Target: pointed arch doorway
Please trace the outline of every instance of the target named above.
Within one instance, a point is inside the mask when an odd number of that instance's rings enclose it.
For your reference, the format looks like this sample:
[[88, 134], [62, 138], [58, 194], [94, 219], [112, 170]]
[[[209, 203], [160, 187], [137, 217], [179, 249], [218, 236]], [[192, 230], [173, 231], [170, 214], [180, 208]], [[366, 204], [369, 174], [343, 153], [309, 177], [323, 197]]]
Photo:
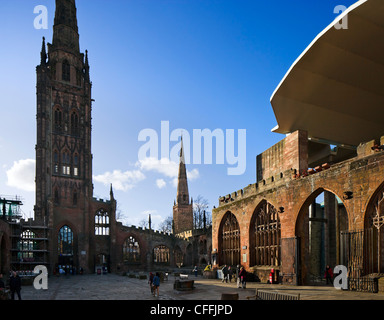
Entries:
[[296, 221], [296, 237], [298, 238], [297, 259], [297, 283], [300, 285], [315, 285], [324, 284], [324, 270], [328, 264], [332, 269], [342, 261], [342, 243], [340, 234], [348, 229], [348, 214], [342, 200], [334, 193], [323, 188], [319, 188], [308, 197], [301, 208]]
[[226, 265], [235, 266], [241, 264], [240, 261], [241, 248], [240, 245], [240, 227], [238, 221], [233, 213], [227, 212], [223, 218], [220, 226], [219, 233], [220, 237], [219, 246], [220, 253], [219, 260], [220, 265]]

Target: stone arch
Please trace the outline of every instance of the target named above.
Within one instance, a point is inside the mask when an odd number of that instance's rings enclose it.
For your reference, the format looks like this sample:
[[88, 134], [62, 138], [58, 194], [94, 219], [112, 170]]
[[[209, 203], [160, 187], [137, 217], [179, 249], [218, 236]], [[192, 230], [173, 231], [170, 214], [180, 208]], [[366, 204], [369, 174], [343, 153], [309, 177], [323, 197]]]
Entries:
[[78, 264], [77, 231], [75, 227], [72, 223], [67, 221], [63, 221], [60, 225], [57, 226], [56, 231], [56, 236], [55, 241], [57, 245], [57, 264], [60, 266], [66, 266], [66, 268], [70, 268], [75, 267], [77, 268]]
[[185, 265], [188, 266], [192, 266], [193, 264], [193, 245], [190, 243], [189, 243], [186, 248], [185, 259]]
[[360, 252], [356, 252], [356, 256], [362, 256], [363, 264], [359, 266], [360, 268], [361, 275], [364, 275], [374, 273], [382, 273], [384, 269], [384, 182], [382, 182], [372, 194], [369, 200], [364, 213], [364, 229], [360, 231], [361, 235], [359, 240], [363, 242]]
[[238, 221], [235, 215], [231, 212], [227, 211], [220, 223], [219, 232], [219, 264], [223, 265], [225, 264], [234, 266], [240, 264], [241, 245], [240, 230], [240, 226]]
[[141, 243], [141, 239], [136, 236], [133, 234], [128, 234], [125, 238], [123, 242], [123, 262], [126, 264], [138, 264], [142, 262], [143, 252], [142, 246]]
[[103, 208], [100, 208], [95, 212], [94, 217], [94, 223], [95, 235], [98, 236], [109, 236], [110, 234], [110, 216], [109, 211]]
[[281, 235], [281, 225], [278, 210], [264, 198], [256, 207], [250, 221], [249, 228], [249, 242], [250, 266], [265, 266], [278, 267], [281, 263], [281, 247], [280, 243]]
[[70, 113], [70, 129], [71, 135], [78, 136], [80, 127], [79, 126], [80, 122], [80, 118], [79, 113], [76, 109], [72, 109]]
[[170, 263], [170, 251], [169, 247], [163, 244], [162, 244], [155, 246], [153, 249], [153, 262], [156, 264], [169, 265]]
[[[341, 247], [341, 233], [349, 229], [348, 224], [348, 213], [343, 201], [335, 192], [326, 188], [320, 187], [306, 197], [296, 217], [295, 226], [295, 234], [298, 240], [297, 274], [298, 280], [298, 284], [315, 284], [322, 281], [325, 268], [327, 264], [333, 268], [337, 265], [341, 263], [342, 256]], [[322, 199], [323, 203], [319, 203]]]
[[63, 112], [62, 108], [58, 105], [55, 105], [53, 109], [54, 128], [54, 129], [56, 132], [60, 132], [63, 130], [64, 118]]
[[176, 245], [173, 250], [175, 251], [173, 252], [174, 258], [174, 264], [178, 267], [182, 267], [184, 264], [184, 255], [179, 245]]

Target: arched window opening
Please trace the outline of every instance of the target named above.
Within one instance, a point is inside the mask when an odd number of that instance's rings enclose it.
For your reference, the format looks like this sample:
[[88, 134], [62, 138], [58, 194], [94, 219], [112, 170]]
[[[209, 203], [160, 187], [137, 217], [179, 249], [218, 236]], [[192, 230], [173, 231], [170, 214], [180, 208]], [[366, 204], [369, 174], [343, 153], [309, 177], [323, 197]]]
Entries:
[[221, 258], [220, 263], [230, 265], [236, 265], [240, 264], [240, 228], [237, 220], [235, 216], [229, 211], [224, 218], [222, 222], [221, 231]]
[[57, 107], [54, 110], [54, 130], [57, 132], [61, 132], [63, 127], [63, 114], [61, 110]]
[[54, 174], [59, 174], [59, 154], [55, 149], [53, 156], [53, 170]]
[[70, 65], [67, 60], [64, 60], [62, 64], [62, 80], [65, 81], [70, 82]]
[[76, 189], [73, 193], [73, 206], [77, 206], [78, 200], [78, 195]]
[[139, 263], [141, 259], [140, 251], [140, 247], [139, 244], [133, 236], [130, 236], [130, 237], [126, 239], [123, 245], [123, 259], [125, 263]]
[[101, 209], [97, 211], [95, 215], [95, 235], [100, 236], [109, 236], [110, 234], [109, 214], [103, 209]]
[[74, 263], [74, 236], [73, 232], [69, 226], [65, 225], [59, 230], [58, 237], [58, 269], [69, 270], [73, 267]]
[[60, 198], [58, 189], [55, 189], [54, 192], [54, 203], [55, 205], [59, 205], [60, 203]]
[[79, 176], [79, 155], [77, 154], [76, 153], [73, 157], [73, 174], [76, 178], [77, 177]]
[[60, 230], [59, 232], [58, 239], [58, 252], [60, 256], [73, 256], [74, 250], [73, 237], [73, 233], [71, 229], [67, 226], [63, 226]]
[[252, 248], [251, 264], [255, 265], [272, 266], [276, 267], [280, 265], [280, 260], [281, 248], [280, 244], [281, 232], [281, 226], [277, 210], [270, 204], [264, 201], [259, 207], [255, 213], [251, 225], [251, 234], [250, 232]]
[[37, 243], [35, 239], [36, 238], [36, 234], [30, 230], [27, 230], [22, 233], [20, 237], [20, 241], [18, 243], [18, 251], [19, 249], [18, 256], [19, 260], [25, 262], [33, 262], [35, 259], [34, 252], [37, 248]]
[[71, 134], [77, 136], [79, 135], [79, 117], [77, 112], [75, 111], [74, 110], [71, 114]]
[[182, 251], [178, 245], [174, 250], [175, 263], [179, 268], [183, 266], [184, 262], [184, 256]]
[[62, 167], [62, 174], [65, 175], [69, 175], [71, 174], [70, 159], [70, 153], [68, 151], [64, 151], [62, 155], [62, 162], [63, 166]]
[[170, 252], [169, 248], [164, 245], [159, 245], [153, 249], [153, 259], [154, 263], [158, 263], [167, 264], [170, 262]]

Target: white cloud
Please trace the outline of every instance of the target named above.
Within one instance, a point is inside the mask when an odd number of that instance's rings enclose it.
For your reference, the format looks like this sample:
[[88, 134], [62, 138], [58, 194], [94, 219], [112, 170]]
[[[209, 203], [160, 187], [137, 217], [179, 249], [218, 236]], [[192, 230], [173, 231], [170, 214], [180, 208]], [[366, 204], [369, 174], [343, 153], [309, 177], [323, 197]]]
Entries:
[[94, 181], [101, 183], [108, 186], [108, 185], [113, 184], [113, 188], [117, 190], [123, 191], [127, 191], [131, 189], [139, 182], [145, 179], [145, 175], [139, 170], [135, 170], [122, 172], [121, 170], [115, 170], [112, 172], [107, 172], [103, 174], [93, 176]]
[[160, 189], [164, 188], [166, 185], [166, 181], [165, 183], [164, 179], [157, 179], [156, 182], [157, 187]]
[[158, 225], [166, 219], [160, 215], [157, 210], [147, 210], [140, 212], [140, 213], [125, 219], [123, 222], [126, 225], [132, 225], [138, 227], [141, 223], [144, 219], [144, 221], [148, 221], [149, 217], [149, 215], [151, 215], [152, 229], [156, 229]]
[[27, 159], [23, 160], [15, 161], [13, 165], [10, 169], [6, 171], [8, 181], [7, 182], [8, 186], [17, 188], [24, 191], [33, 192], [35, 191], [35, 159]]
[[[170, 179], [171, 184], [176, 187], [177, 185], [177, 181], [179, 168], [179, 164], [166, 158], [159, 160], [155, 158], [145, 158], [144, 160], [140, 160], [136, 165], [140, 170], [147, 171], [153, 171], [161, 174]], [[195, 180], [199, 177], [199, 173], [198, 169], [194, 169], [191, 171], [187, 171], [187, 177], [189, 181]], [[156, 181], [157, 186], [160, 188], [159, 184], [164, 188], [166, 183], [163, 178]]]
[[174, 177], [178, 175], [178, 171], [179, 165], [175, 162], [171, 161], [167, 158], [163, 158], [159, 160], [155, 158], [145, 158], [144, 160], [140, 160], [137, 164], [137, 165], [141, 170], [148, 171], [154, 171], [159, 173], [165, 176], [170, 178]]

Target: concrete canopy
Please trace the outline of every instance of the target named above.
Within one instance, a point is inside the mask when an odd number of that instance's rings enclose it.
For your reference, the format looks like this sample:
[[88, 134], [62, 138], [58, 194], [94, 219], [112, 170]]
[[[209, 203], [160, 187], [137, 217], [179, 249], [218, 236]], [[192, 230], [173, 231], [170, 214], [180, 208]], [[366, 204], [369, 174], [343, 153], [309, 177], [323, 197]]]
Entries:
[[[384, 135], [384, 0], [360, 0], [350, 7], [339, 16], [325, 29], [319, 34], [294, 63], [276, 89], [271, 98], [271, 102], [278, 125], [271, 131], [286, 134], [299, 130], [307, 130], [309, 138], [329, 141], [330, 143], [356, 146], [360, 143], [379, 138]], [[338, 29], [334, 26], [340, 25], [341, 21], [348, 22], [348, 29]]]

